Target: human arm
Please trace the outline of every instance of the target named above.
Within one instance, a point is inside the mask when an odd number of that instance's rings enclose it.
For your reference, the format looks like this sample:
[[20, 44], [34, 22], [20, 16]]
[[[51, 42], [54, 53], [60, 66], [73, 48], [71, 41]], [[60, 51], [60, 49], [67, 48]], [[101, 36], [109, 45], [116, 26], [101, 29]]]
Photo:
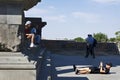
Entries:
[[102, 74], [106, 73], [105, 69], [103, 67], [103, 62], [100, 62], [100, 73], [104, 73]]

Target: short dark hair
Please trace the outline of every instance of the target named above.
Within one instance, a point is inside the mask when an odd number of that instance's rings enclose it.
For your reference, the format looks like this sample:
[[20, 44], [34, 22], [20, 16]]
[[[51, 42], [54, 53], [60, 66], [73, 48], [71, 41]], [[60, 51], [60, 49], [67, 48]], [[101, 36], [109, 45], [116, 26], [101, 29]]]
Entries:
[[88, 36], [93, 36], [90, 34], [88, 34]]
[[105, 63], [108, 65], [112, 67], [112, 63]]

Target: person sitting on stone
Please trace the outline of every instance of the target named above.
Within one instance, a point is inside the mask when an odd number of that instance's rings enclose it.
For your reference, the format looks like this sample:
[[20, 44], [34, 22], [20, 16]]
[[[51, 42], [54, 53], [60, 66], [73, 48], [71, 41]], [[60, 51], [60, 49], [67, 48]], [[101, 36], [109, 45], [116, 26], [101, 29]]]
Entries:
[[30, 47], [34, 47], [35, 46], [34, 43], [35, 34], [30, 32], [32, 31], [30, 30], [31, 28], [31, 21], [27, 21], [25, 24], [25, 34], [26, 38], [27, 38], [31, 40]]
[[106, 63], [105, 67], [103, 67], [103, 62], [100, 62], [100, 63], [99, 67], [93, 67], [95, 66], [89, 67], [85, 67], [79, 68], [81, 67], [76, 67], [76, 65], [73, 65], [73, 68], [75, 72], [75, 74], [109, 74], [110, 70], [111, 66], [112, 68], [112, 63]]

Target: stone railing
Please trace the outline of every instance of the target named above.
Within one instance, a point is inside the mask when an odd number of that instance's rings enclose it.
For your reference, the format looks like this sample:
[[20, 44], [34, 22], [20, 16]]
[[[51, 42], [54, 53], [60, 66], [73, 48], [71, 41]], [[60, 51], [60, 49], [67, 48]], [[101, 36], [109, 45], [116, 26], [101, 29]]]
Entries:
[[[83, 42], [68, 41], [56, 40], [43, 40], [43, 43], [45, 47], [49, 50], [53, 51], [68, 50], [68, 51], [71, 50], [76, 50], [83, 51], [85, 54], [86, 48], [86, 43], [85, 42], [81, 43]], [[98, 43], [95, 48], [95, 53], [100, 54], [107, 54], [105, 55], [114, 54], [119, 54], [119, 51], [116, 43]]]

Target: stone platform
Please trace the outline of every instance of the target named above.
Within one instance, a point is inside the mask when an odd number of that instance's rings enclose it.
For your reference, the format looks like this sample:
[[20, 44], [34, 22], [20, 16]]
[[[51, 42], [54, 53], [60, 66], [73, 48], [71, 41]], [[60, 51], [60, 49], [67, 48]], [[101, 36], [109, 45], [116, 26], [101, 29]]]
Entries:
[[44, 53], [47, 51], [43, 48], [37, 47], [30, 49], [24, 47], [22, 51], [23, 52], [0, 52], [0, 80], [41, 80], [41, 76], [39, 79], [38, 75], [41, 73], [41, 68], [43, 61], [44, 57]]
[[[113, 79], [118, 80], [120, 79], [120, 62], [119, 64], [120, 59], [120, 55], [114, 55], [110, 56], [112, 55], [106, 56], [96, 56], [96, 57], [94, 60], [92, 57], [86, 58], [83, 57], [85, 56], [77, 55], [60, 55], [52, 53], [51, 56], [51, 61], [52, 59], [51, 63], [52, 65], [51, 72], [52, 80], [115, 80]], [[94, 66], [98, 66], [100, 61], [103, 61], [104, 63], [108, 62], [112, 62], [113, 66], [110, 71], [110, 74], [86, 74], [76, 75], [73, 69], [73, 64], [77, 65], [77, 67], [84, 67], [93, 65]]]
[[17, 53], [7, 52], [0, 52], [0, 80], [36, 80], [36, 66], [32, 63], [28, 61], [27, 57], [22, 54], [18, 52]]

